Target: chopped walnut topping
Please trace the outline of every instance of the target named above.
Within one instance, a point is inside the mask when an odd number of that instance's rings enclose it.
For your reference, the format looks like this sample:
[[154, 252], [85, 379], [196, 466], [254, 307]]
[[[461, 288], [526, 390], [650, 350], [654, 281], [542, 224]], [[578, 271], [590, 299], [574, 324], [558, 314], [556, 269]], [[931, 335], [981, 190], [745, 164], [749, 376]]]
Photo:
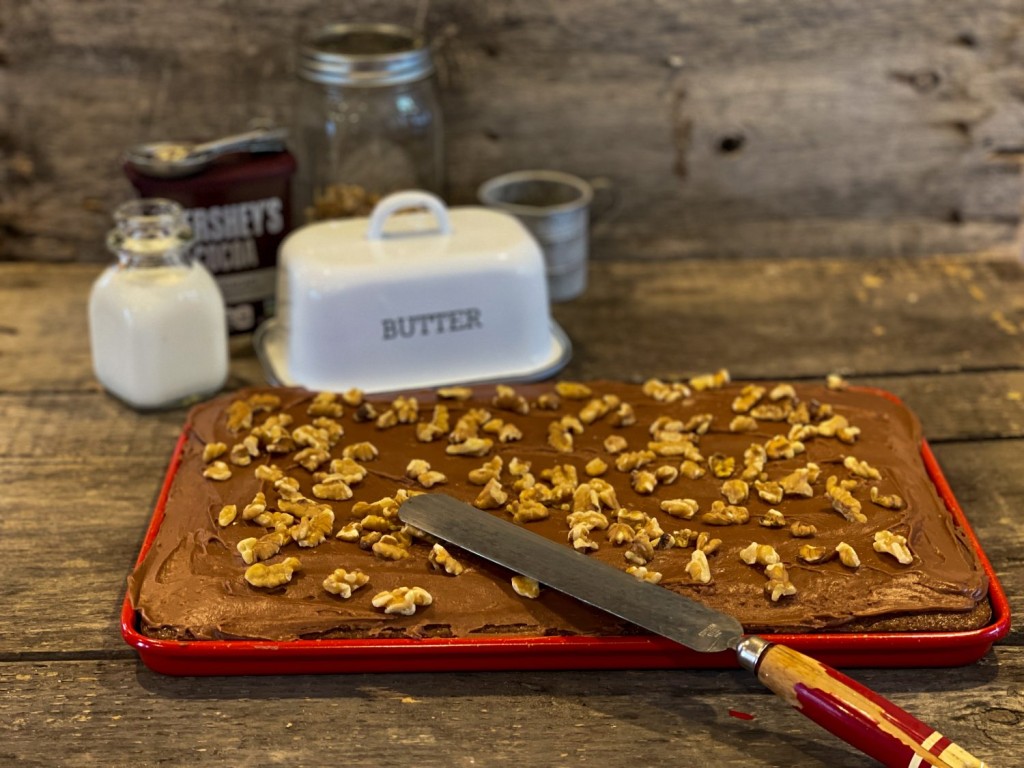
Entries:
[[413, 615], [419, 607], [432, 605], [433, 599], [429, 592], [418, 586], [413, 587], [399, 587], [390, 591], [384, 591], [380, 592], [372, 598], [372, 605], [377, 608], [383, 608], [386, 614]]
[[489, 453], [493, 445], [493, 441], [488, 438], [482, 438], [475, 437], [467, 439], [463, 442], [449, 444], [446, 448], [446, 452], [450, 455], [461, 455], [477, 457], [483, 457]]
[[780, 383], [773, 388], [769, 394], [769, 399], [772, 401], [787, 400], [785, 399], [795, 400], [797, 396], [794, 388], [791, 384], [785, 383]]
[[610, 422], [613, 427], [627, 427], [636, 424], [636, 416], [632, 405], [628, 403], [620, 403], [610, 418]]
[[227, 445], [222, 442], [212, 442], [204, 445], [202, 460], [207, 464], [220, 457], [226, 453], [228, 449]]
[[342, 451], [343, 458], [359, 461], [369, 461], [377, 458], [380, 453], [373, 443], [366, 441], [362, 441], [346, 446]]
[[763, 527], [775, 529], [784, 527], [788, 524], [783, 513], [776, 509], [772, 508], [759, 518], [759, 525]]
[[398, 414], [392, 409], [387, 409], [376, 418], [375, 425], [379, 430], [384, 430], [392, 428], [398, 425], [399, 421]]
[[877, 487], [873, 485], [870, 489], [870, 500], [875, 504], [884, 508], [895, 510], [899, 510], [904, 508], [905, 504], [904, 500], [897, 494], [882, 495]]
[[531, 599], [535, 599], [539, 597], [540, 589], [539, 583], [534, 579], [520, 575], [516, 575], [511, 578], [511, 582], [513, 589], [518, 595]]
[[721, 491], [722, 494], [730, 504], [739, 504], [746, 501], [749, 496], [749, 486], [745, 481], [738, 479], [731, 479], [726, 481], [722, 484]]
[[568, 381], [560, 381], [555, 384], [555, 390], [558, 396], [570, 400], [583, 400], [591, 397], [593, 393], [589, 386], [580, 382]]
[[814, 471], [809, 467], [798, 468], [779, 480], [778, 484], [785, 495], [796, 496], [811, 498], [814, 494], [810, 479]]
[[840, 374], [832, 373], [826, 377], [826, 385], [828, 389], [835, 391], [840, 391], [845, 390], [849, 387], [849, 383]]
[[805, 442], [818, 436], [819, 432], [818, 427], [814, 425], [799, 422], [793, 423], [786, 437], [792, 442]]
[[739, 395], [734, 398], [731, 407], [734, 413], [747, 413], [756, 405], [760, 402], [766, 391], [763, 386], [752, 384], [748, 384], [743, 387]]
[[364, 398], [364, 392], [358, 388], [351, 388], [340, 395], [344, 403], [352, 407], [357, 407], [363, 404]]
[[394, 412], [399, 424], [414, 424], [418, 420], [419, 414], [419, 406], [417, 398], [413, 397], [399, 396], [391, 403], [391, 408]]
[[796, 538], [811, 538], [815, 536], [817, 532], [816, 526], [800, 521], [794, 521], [790, 527], [790, 534]]
[[560, 420], [551, 422], [548, 427], [548, 444], [557, 451], [563, 453], [571, 453], [574, 449], [574, 436], [582, 433], [584, 428], [578, 419], [572, 416], [563, 416]]
[[371, 549], [374, 554], [382, 559], [393, 561], [401, 560], [409, 556], [409, 551], [398, 538], [391, 534], [387, 534], [380, 537], [376, 542], [372, 544]]
[[281, 406], [281, 400], [279, 396], [271, 393], [257, 393], [250, 396], [246, 401], [254, 412], [260, 412], [273, 411]]
[[461, 386], [452, 386], [450, 387], [443, 387], [437, 390], [438, 397], [445, 399], [459, 401], [464, 401], [470, 399], [473, 394], [472, 388]]
[[653, 560], [655, 553], [654, 543], [645, 531], [637, 531], [630, 545], [624, 556], [626, 560], [638, 565], [644, 565]]
[[513, 387], [506, 385], [496, 385], [496, 393], [492, 400], [492, 404], [498, 409], [524, 415], [530, 413], [530, 406], [526, 398], [516, 393]]
[[352, 458], [333, 459], [329, 466], [329, 473], [318, 480], [325, 484], [339, 481], [343, 482], [351, 486], [359, 484], [368, 474], [368, 470]]
[[768, 458], [772, 460], [789, 459], [805, 451], [805, 445], [799, 441], [794, 441], [783, 435], [776, 435], [766, 442], [764, 447]]
[[221, 527], [226, 527], [235, 521], [238, 512], [237, 505], [233, 504], [223, 505], [218, 514], [218, 525]]
[[631, 473], [631, 484], [633, 488], [638, 494], [647, 495], [653, 493], [657, 486], [657, 478], [654, 473], [644, 470], [636, 470]]
[[700, 479], [702, 477], [706, 474], [706, 470], [694, 461], [690, 460], [684, 460], [679, 467], [680, 474], [685, 477], [692, 480]]
[[853, 547], [845, 542], [841, 542], [835, 546], [835, 551], [838, 555], [841, 563], [845, 566], [851, 568], [858, 568], [861, 563], [859, 557]]
[[231, 447], [229, 454], [229, 460], [232, 465], [242, 467], [250, 465], [252, 461], [252, 457], [244, 443], [237, 443]]
[[252, 426], [252, 421], [253, 413], [252, 408], [245, 400], [236, 400], [230, 404], [226, 413], [227, 423], [227, 427], [230, 432], [236, 434], [244, 430], [249, 430]]
[[765, 573], [768, 577], [768, 581], [765, 586], [765, 591], [773, 602], [776, 602], [783, 597], [795, 595], [797, 591], [795, 587], [790, 580], [788, 574], [784, 565], [780, 562], [766, 566]]
[[268, 559], [276, 555], [289, 539], [288, 535], [277, 532], [272, 532], [258, 538], [254, 537], [243, 539], [237, 543], [236, 548], [242, 558], [244, 563], [248, 565]]
[[327, 506], [319, 508], [313, 515], [302, 517], [299, 523], [289, 530], [291, 537], [300, 547], [309, 548], [319, 546], [332, 531], [335, 517], [333, 509]]
[[863, 523], [867, 523], [867, 518], [861, 511], [861, 503], [849, 491], [845, 489], [839, 484], [835, 484], [826, 491], [833, 508], [851, 522]]
[[617, 396], [613, 395], [606, 395], [600, 398], [593, 398], [588, 401], [580, 411], [578, 417], [581, 423], [588, 425], [592, 424], [619, 406], [621, 402]]
[[721, 479], [725, 479], [731, 477], [735, 470], [736, 461], [734, 457], [730, 456], [726, 456], [720, 453], [715, 453], [708, 458], [708, 462], [714, 477]]
[[729, 422], [729, 431], [736, 433], [755, 432], [758, 428], [758, 423], [756, 419], [748, 415], [737, 415]]
[[835, 437], [839, 430], [849, 428], [849, 421], [842, 415], [835, 415], [821, 422], [817, 426], [817, 430], [818, 434], [824, 437]]
[[701, 551], [706, 555], [710, 555], [717, 551], [722, 542], [720, 538], [713, 538], [706, 532], [701, 531], [697, 535], [695, 543], [695, 548]]
[[832, 557], [836, 552], [825, 547], [808, 544], [804, 544], [799, 547], [798, 552], [798, 557], [804, 561], [813, 564], [821, 563]]
[[706, 554], [701, 549], [697, 549], [691, 554], [691, 558], [685, 569], [687, 573], [693, 581], [700, 583], [706, 584], [711, 581], [711, 573]]
[[744, 464], [744, 469], [741, 475], [741, 479], [750, 482], [759, 479], [764, 469], [768, 457], [764, 446], [753, 442], [744, 452], [743, 456]]
[[432, 567], [436, 570], [441, 570], [450, 575], [457, 576], [464, 572], [464, 566], [457, 560], [440, 544], [435, 543], [427, 557]]
[[781, 503], [784, 493], [783, 487], [780, 483], [772, 481], [765, 481], [755, 480], [754, 484], [758, 497], [767, 503], [772, 504], [777, 504]]
[[644, 512], [640, 510], [633, 510], [626, 508], [621, 508], [616, 511], [615, 517], [617, 521], [632, 525], [634, 529], [638, 529], [645, 525], [649, 516]]
[[362, 536], [362, 527], [361, 523], [357, 521], [353, 521], [345, 524], [335, 535], [335, 538], [352, 543], [356, 542]]
[[275, 588], [291, 581], [293, 574], [301, 568], [301, 561], [295, 557], [289, 557], [279, 563], [271, 565], [259, 562], [251, 565], [245, 570], [244, 579], [253, 586], [264, 588]]
[[596, 529], [601, 530], [606, 530], [609, 526], [609, 521], [606, 515], [600, 512], [591, 510], [573, 512], [569, 514], [566, 519], [567, 524], [571, 527], [575, 527], [580, 525], [585, 526], [592, 530]]
[[307, 409], [307, 415], [315, 417], [319, 417], [340, 418], [344, 412], [342, 404], [338, 400], [338, 394], [331, 392], [322, 391], [316, 394]]
[[553, 393], [541, 393], [538, 397], [534, 404], [534, 407], [540, 410], [556, 410], [560, 408], [561, 404], [561, 400], [557, 394]]
[[322, 584], [325, 591], [345, 599], [350, 598], [353, 592], [369, 582], [369, 576], [360, 570], [347, 571], [341, 567], [331, 572]]
[[473, 503], [477, 508], [486, 510], [491, 509], [497, 509], [504, 505], [508, 500], [508, 494], [502, 487], [500, 481], [496, 478], [491, 478], [484, 486], [476, 498]]
[[266, 511], [267, 507], [267, 501], [264, 493], [261, 491], [256, 493], [252, 501], [242, 509], [242, 520], [251, 520], [255, 518]]
[[253, 472], [256, 478], [267, 482], [274, 483], [283, 478], [285, 473], [275, 465], [272, 464], [268, 465], [258, 465]]
[[511, 502], [508, 506], [508, 510], [513, 516], [513, 522], [521, 524], [547, 519], [550, 515], [550, 509], [538, 501], [525, 500]]
[[572, 544], [575, 550], [580, 551], [588, 551], [597, 550], [600, 546], [589, 537], [593, 529], [585, 523], [581, 523], [571, 527], [568, 533], [568, 539]]
[[626, 572], [641, 581], [653, 584], [657, 584], [661, 581], [662, 577], [661, 573], [653, 570], [649, 570], [646, 566], [642, 565], [639, 566], [633, 565], [626, 568]]
[[871, 466], [865, 461], [860, 461], [851, 455], [847, 455], [842, 464], [855, 475], [866, 479], [881, 480], [881, 474], [878, 469]]
[[314, 472], [323, 464], [330, 460], [330, 455], [328, 451], [320, 448], [306, 448], [294, 454], [295, 462], [310, 472]]
[[209, 479], [217, 481], [225, 481], [231, 478], [232, 474], [230, 467], [223, 461], [216, 460], [209, 464], [203, 471], [203, 476]]
[[629, 472], [641, 468], [654, 461], [657, 457], [653, 451], [646, 450], [641, 451], [623, 452], [616, 457], [615, 468], [621, 472]]
[[595, 511], [600, 509], [601, 504], [596, 487], [589, 483], [583, 483], [574, 490], [572, 496], [572, 510], [575, 512], [595, 510]]
[[719, 500], [715, 500], [712, 504], [710, 511], [706, 512], [701, 515], [701, 520], [705, 523], [711, 525], [737, 525], [745, 523], [749, 520], [749, 511], [744, 506], [726, 505]]
[[499, 456], [495, 456], [478, 468], [471, 470], [468, 474], [468, 479], [471, 484], [478, 485], [484, 485], [493, 479], [499, 479], [503, 466], [503, 459]]
[[610, 435], [604, 440], [603, 447], [607, 452], [614, 455], [625, 451], [628, 446], [628, 444], [625, 438], [619, 435]]
[[840, 429], [836, 431], [836, 436], [842, 443], [851, 444], [855, 443], [861, 432], [860, 428], [855, 426], [848, 426]]
[[678, 478], [680, 473], [678, 468], [668, 465], [663, 465], [656, 468], [654, 472], [655, 477], [658, 483], [664, 485], [668, 485], [674, 483]]
[[909, 549], [906, 538], [902, 535], [891, 532], [893, 531], [883, 530], [875, 533], [873, 545], [874, 550], [880, 553], [886, 553], [895, 557], [900, 564], [907, 565], [913, 563], [913, 555]]
[[608, 470], [608, 464], [599, 457], [595, 457], [585, 465], [584, 470], [587, 475], [591, 477], [597, 477], [605, 474]]
[[751, 408], [749, 412], [750, 416], [757, 420], [779, 422], [786, 420], [792, 408], [788, 404], [770, 403], [762, 403]]
[[771, 545], [765, 544], [760, 544], [755, 541], [740, 551], [739, 556], [742, 561], [748, 565], [760, 565], [765, 566], [780, 562], [781, 558], [775, 549]]
[[614, 546], [619, 546], [630, 543], [634, 540], [635, 532], [632, 526], [623, 522], [615, 522], [609, 526], [606, 536], [607, 540]]
[[671, 383], [666, 383], [656, 378], [652, 378], [644, 382], [642, 386], [642, 390], [643, 394], [659, 402], [666, 403], [673, 403], [690, 396], [691, 392], [689, 388], [684, 384], [679, 382]]
[[375, 421], [378, 419], [378, 413], [374, 404], [368, 401], [364, 401], [359, 404], [353, 414], [353, 420], [357, 423], [361, 423]]
[[725, 369], [721, 369], [713, 373], [704, 374], [696, 376], [690, 379], [689, 383], [693, 390], [697, 392], [722, 388], [731, 381], [730, 373]]
[[443, 404], [436, 404], [433, 410], [431, 420], [427, 422], [418, 423], [415, 428], [417, 439], [421, 442], [431, 442], [443, 436], [449, 431], [450, 417], [449, 410], [447, 406]]

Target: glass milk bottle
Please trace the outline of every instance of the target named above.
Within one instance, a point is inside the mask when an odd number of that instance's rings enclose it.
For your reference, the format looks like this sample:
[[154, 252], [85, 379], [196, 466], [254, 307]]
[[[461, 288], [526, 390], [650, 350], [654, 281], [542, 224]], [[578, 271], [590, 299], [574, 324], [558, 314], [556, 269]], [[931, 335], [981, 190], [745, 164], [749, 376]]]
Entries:
[[106, 242], [119, 261], [106, 269], [92, 287], [89, 302], [89, 324], [94, 373], [106, 390], [136, 409], [155, 409], [186, 404], [217, 392], [226, 382], [229, 359], [224, 299], [213, 277], [202, 264], [189, 258], [188, 252], [192, 237], [182, 207], [174, 201], [159, 199], [140, 199], [123, 204], [114, 213], [115, 225]]

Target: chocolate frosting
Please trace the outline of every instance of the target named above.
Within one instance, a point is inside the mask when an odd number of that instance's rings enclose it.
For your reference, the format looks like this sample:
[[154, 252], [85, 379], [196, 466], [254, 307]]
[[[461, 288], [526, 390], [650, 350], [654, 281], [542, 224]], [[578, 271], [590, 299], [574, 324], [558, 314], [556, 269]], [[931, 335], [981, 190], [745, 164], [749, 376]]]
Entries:
[[[821, 467], [810, 498], [787, 495], [781, 503], [768, 504], [751, 487], [746, 524], [709, 525], [700, 519], [722, 495], [723, 479], [712, 476], [659, 483], [651, 494], [640, 494], [631, 487], [631, 471], [620, 471], [603, 443], [609, 435], [621, 435], [631, 452], [648, 447], [651, 424], [661, 416], [688, 422], [696, 415], [712, 414], [709, 430], [692, 438], [704, 460], [716, 454], [735, 458], [738, 477], [746, 448], [790, 431], [791, 423], [758, 419], [754, 432], [729, 431], [743, 383], [690, 393], [673, 403], [657, 401], [637, 385], [599, 381], [586, 383], [595, 398], [612, 395], [633, 407], [636, 424], [615, 427], [610, 413], [575, 434], [573, 453], [561, 453], [548, 443], [549, 425], [567, 415], [577, 416], [588, 400], [562, 398], [556, 410], [538, 408], [537, 397], [554, 392], [554, 384], [518, 385], [514, 390], [532, 405], [527, 415], [501, 409], [494, 404], [495, 387], [476, 387], [472, 401], [446, 400], [452, 427], [469, 408], [482, 408], [522, 431], [522, 440], [494, 443], [486, 457], [449, 455], [447, 434], [429, 443], [418, 440], [412, 423], [383, 428], [356, 418], [357, 409], [347, 405], [338, 420], [345, 432], [330, 453], [336, 459], [348, 445], [368, 440], [379, 449], [379, 457], [361, 463], [369, 471], [348, 500], [327, 502], [335, 511], [333, 534], [313, 549], [288, 543], [268, 564], [297, 556], [302, 566], [287, 585], [272, 589], [253, 587], [243, 577], [246, 567], [235, 546], [241, 539], [263, 535], [268, 530], [240, 517], [224, 528], [216, 521], [222, 505], [235, 504], [240, 511], [262, 489], [272, 509], [278, 500], [272, 484], [255, 477], [256, 466], [272, 463], [300, 481], [301, 494], [313, 499], [313, 473], [295, 463], [294, 454], [259, 455], [249, 466], [231, 466], [232, 476], [223, 482], [204, 478], [203, 447], [217, 441], [233, 447], [248, 433], [228, 430], [227, 409], [232, 402], [268, 392], [281, 398], [281, 410], [295, 417], [290, 429], [312, 421], [306, 411], [315, 394], [297, 389], [246, 390], [195, 407], [188, 418], [186, 439], [157, 534], [129, 580], [129, 594], [143, 631], [155, 637], [190, 639], [245, 638], [279, 640], [324, 637], [616, 634], [635, 631], [600, 611], [544, 587], [536, 600], [518, 595], [506, 570], [452, 547], [447, 548], [466, 569], [458, 577], [433, 569], [428, 562], [430, 543], [416, 540], [403, 560], [391, 561], [332, 535], [366, 513], [353, 513], [356, 502], [374, 502], [399, 491], [446, 493], [472, 503], [482, 488], [469, 482], [467, 474], [495, 456], [503, 457], [502, 483], [510, 490], [509, 464], [515, 458], [529, 463], [535, 476], [558, 465], [573, 464], [581, 483], [589, 479], [583, 467], [596, 457], [610, 465], [600, 478], [614, 485], [619, 506], [655, 517], [666, 534], [688, 528], [723, 540], [708, 558], [711, 582], [697, 584], [686, 570], [694, 546], [656, 548], [646, 567], [663, 575], [659, 584], [738, 617], [748, 632], [843, 631], [879, 618], [925, 617], [912, 627], [927, 630], [932, 616], [969, 616], [983, 602], [988, 588], [984, 571], [938, 495], [922, 463], [920, 424], [905, 407], [875, 391], [795, 384], [797, 399], [825, 419], [817, 404], [826, 404], [861, 431], [852, 444], [821, 435], [803, 440], [805, 451], [791, 458], [768, 460], [761, 476], [774, 481], [812, 462]], [[774, 546], [797, 593], [774, 600], [765, 592], [765, 567], [743, 563], [739, 553], [753, 541]], [[434, 601], [411, 616], [388, 615], [370, 603], [374, 594], [415, 585], [429, 591]], [[824, 489], [832, 476], [857, 481], [851, 492], [861, 503], [866, 522], [850, 521], [834, 509]], [[370, 582], [346, 600], [324, 590], [322, 581], [337, 568], [364, 570]], [[811, 544], [832, 550], [844, 541], [859, 555], [860, 566], [852, 569], [833, 557], [817, 565], [798, 558], [799, 546]], [[904, 535], [914, 560], [905, 566], [871, 546], [878, 530]], [[565, 509], [554, 509], [547, 520], [524, 525], [570, 547]], [[590, 536], [600, 547], [588, 554], [625, 569], [629, 545], [615, 546], [597, 529]], [[405, 471], [411, 459], [423, 459], [448, 479], [427, 492]], [[662, 499], [694, 498], [701, 509], [692, 520], [677, 519], [659, 509]], [[842, 463], [849, 455], [879, 470], [881, 480], [860, 479]], [[905, 507], [891, 510], [868, 500], [872, 484], [884, 495], [899, 494]], [[430, 422], [436, 392], [416, 392], [419, 422]], [[784, 513], [787, 527], [767, 528], [758, 522], [771, 507]], [[789, 523], [813, 524], [818, 532], [811, 540], [792, 536]], [[392, 396], [370, 398], [378, 414], [389, 409]], [[681, 465], [676, 458], [659, 458], [644, 469]], [[256, 426], [270, 414], [259, 411], [253, 419]], [[613, 523], [616, 510], [603, 510]], [[491, 512], [509, 518], [505, 509]]]

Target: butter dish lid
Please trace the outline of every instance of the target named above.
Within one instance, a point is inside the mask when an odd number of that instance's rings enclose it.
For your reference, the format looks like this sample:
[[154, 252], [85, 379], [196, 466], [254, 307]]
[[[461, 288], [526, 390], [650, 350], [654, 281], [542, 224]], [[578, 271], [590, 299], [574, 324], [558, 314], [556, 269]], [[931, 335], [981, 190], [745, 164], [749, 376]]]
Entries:
[[473, 206], [449, 208], [429, 192], [412, 191], [393, 194], [380, 201], [370, 217], [319, 222], [294, 231], [281, 245], [278, 270], [278, 316], [254, 340], [269, 379], [314, 389], [360, 389], [377, 392], [469, 382], [520, 381], [548, 377], [565, 365], [571, 354], [571, 343], [551, 317], [543, 258], [538, 244], [518, 220], [503, 212]]

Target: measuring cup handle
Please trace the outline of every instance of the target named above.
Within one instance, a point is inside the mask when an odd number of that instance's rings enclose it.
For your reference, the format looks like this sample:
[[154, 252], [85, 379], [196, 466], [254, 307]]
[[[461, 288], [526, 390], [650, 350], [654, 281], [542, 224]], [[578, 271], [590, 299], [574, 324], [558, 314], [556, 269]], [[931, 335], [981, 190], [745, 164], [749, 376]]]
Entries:
[[425, 208], [434, 215], [438, 225], [439, 232], [446, 235], [451, 233], [451, 227], [447, 208], [444, 202], [437, 196], [423, 191], [415, 190], [390, 194], [379, 201], [372, 211], [369, 221], [367, 232], [368, 239], [373, 240], [382, 239], [384, 227], [388, 218], [399, 211], [414, 208]]

